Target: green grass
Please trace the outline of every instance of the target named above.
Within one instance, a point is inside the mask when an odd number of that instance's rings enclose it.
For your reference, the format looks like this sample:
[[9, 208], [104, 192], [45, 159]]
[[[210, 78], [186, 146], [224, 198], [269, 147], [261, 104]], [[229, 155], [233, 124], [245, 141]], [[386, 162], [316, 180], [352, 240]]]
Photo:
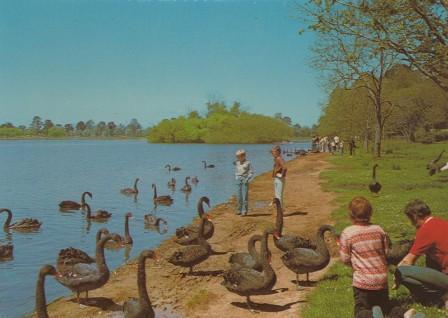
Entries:
[[[415, 234], [415, 230], [411, 225], [403, 212], [404, 206], [410, 201], [417, 198], [425, 201], [431, 208], [434, 214], [448, 219], [448, 209], [446, 205], [448, 190], [448, 172], [443, 173], [430, 177], [426, 169], [427, 162], [436, 157], [442, 149], [448, 149], [448, 143], [427, 145], [412, 144], [396, 141], [386, 141], [384, 149], [387, 154], [380, 159], [374, 160], [371, 155], [365, 154], [358, 150], [357, 155], [351, 158], [347, 155], [331, 157], [330, 161], [335, 166], [322, 174], [325, 189], [337, 193], [336, 201], [338, 208], [334, 211], [332, 216], [336, 222], [336, 230], [340, 233], [350, 222], [347, 212], [347, 205], [354, 196], [362, 195], [369, 199], [374, 208], [372, 222], [381, 225], [393, 240], [405, 238], [412, 238]], [[309, 302], [303, 312], [303, 318], [312, 318], [353, 317], [353, 297], [351, 283], [351, 269], [337, 262], [328, 272], [310, 297]], [[378, 173], [378, 180], [383, 187], [379, 196], [372, 195], [367, 186], [371, 179], [371, 167], [375, 162], [379, 164]], [[399, 302], [410, 301], [409, 292], [403, 286], [396, 291], [390, 291], [391, 299]], [[412, 307], [417, 308], [425, 313], [428, 318], [434, 317], [444, 317], [448, 315], [437, 308], [426, 308], [413, 303]], [[443, 159], [448, 161], [448, 156]]]

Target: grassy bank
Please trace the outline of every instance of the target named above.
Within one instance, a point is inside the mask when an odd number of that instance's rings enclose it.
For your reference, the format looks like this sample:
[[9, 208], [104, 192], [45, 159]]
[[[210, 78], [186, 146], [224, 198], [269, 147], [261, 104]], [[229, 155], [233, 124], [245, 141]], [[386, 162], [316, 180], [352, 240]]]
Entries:
[[[393, 240], [414, 237], [415, 229], [411, 226], [403, 211], [404, 206], [411, 200], [417, 198], [424, 200], [431, 208], [434, 214], [448, 219], [448, 210], [445, 205], [448, 191], [448, 172], [443, 173], [430, 177], [426, 169], [427, 162], [437, 156], [442, 149], [448, 149], [448, 143], [428, 145], [412, 145], [401, 142], [387, 141], [384, 148], [387, 152], [382, 159], [376, 160], [360, 151], [352, 159], [348, 155], [342, 156], [334, 156], [330, 160], [334, 168], [322, 174], [323, 179], [327, 181], [325, 185], [326, 190], [338, 193], [337, 204], [339, 208], [332, 213], [339, 233], [350, 224], [347, 214], [347, 204], [355, 196], [362, 195], [366, 197], [372, 202], [374, 209], [373, 222], [381, 225]], [[303, 318], [348, 317], [353, 317], [353, 300], [351, 284], [351, 270], [338, 261], [329, 271], [309, 299], [309, 304], [303, 312]], [[378, 173], [378, 181], [384, 186], [379, 196], [375, 196], [369, 193], [367, 186], [371, 179], [371, 167], [375, 161], [379, 164]], [[411, 301], [407, 289], [401, 286], [398, 290], [390, 292], [391, 298], [400, 302]], [[413, 304], [412, 306], [425, 312], [428, 318], [448, 316], [445, 312], [435, 308], [426, 308]], [[448, 157], [443, 158], [448, 162]]]

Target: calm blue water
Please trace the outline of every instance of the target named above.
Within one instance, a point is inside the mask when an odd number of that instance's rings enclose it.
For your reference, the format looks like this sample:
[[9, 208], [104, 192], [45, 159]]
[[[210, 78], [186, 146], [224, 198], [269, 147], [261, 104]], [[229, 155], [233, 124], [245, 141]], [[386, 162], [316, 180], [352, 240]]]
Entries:
[[[71, 246], [80, 248], [93, 256], [95, 235], [99, 228], [106, 227], [112, 232], [123, 233], [124, 213], [132, 211], [135, 217], [130, 221], [130, 230], [134, 240], [129, 256], [134, 258], [142, 249], [156, 246], [162, 241], [172, 235], [177, 227], [190, 223], [196, 215], [196, 203], [199, 197], [207, 195], [213, 205], [227, 201], [233, 192], [233, 169], [234, 152], [240, 148], [245, 148], [257, 175], [271, 168], [272, 159], [269, 153], [270, 145], [173, 145], [149, 144], [144, 141], [0, 141], [0, 207], [10, 208], [13, 213], [13, 220], [28, 217], [38, 218], [44, 224], [39, 232], [25, 234], [18, 232], [0, 233], [0, 243], [12, 242], [14, 246], [14, 260], [0, 263], [0, 317], [20, 317], [34, 309], [34, 290], [38, 269], [44, 264], [54, 264], [59, 250]], [[106, 209], [114, 214], [107, 223], [87, 223], [80, 211], [72, 213], [61, 213], [58, 209], [58, 202], [62, 200], [78, 200], [83, 191], [93, 192], [93, 199], [89, 202], [93, 210]], [[145, 230], [142, 217], [153, 209], [151, 183], [157, 183], [159, 194], [172, 194], [175, 203], [169, 207], [158, 207], [156, 213], [168, 222], [168, 232], [162, 235], [157, 232]], [[200, 181], [187, 198], [180, 190], [173, 193], [167, 189], [167, 182], [172, 175], [177, 178], [179, 190], [186, 175], [197, 176]], [[51, 278], [46, 281], [47, 301], [71, 293]], [[125, 250], [106, 251], [106, 260], [111, 269], [125, 263]], [[141, 178], [138, 202], [119, 193], [120, 188], [132, 187], [135, 177]], [[164, 167], [166, 163], [179, 166], [183, 170], [169, 174]], [[201, 159], [217, 165], [215, 169], [203, 169]], [[290, 148], [309, 148], [308, 143], [287, 145]], [[6, 214], [0, 214], [1, 225], [6, 219]]]

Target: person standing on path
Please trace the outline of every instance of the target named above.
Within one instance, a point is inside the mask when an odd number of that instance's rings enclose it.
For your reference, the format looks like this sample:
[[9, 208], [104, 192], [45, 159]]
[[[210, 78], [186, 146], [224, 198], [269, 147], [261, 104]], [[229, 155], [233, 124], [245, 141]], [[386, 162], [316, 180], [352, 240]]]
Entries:
[[253, 172], [251, 162], [246, 159], [246, 154], [245, 150], [241, 149], [236, 152], [235, 171], [236, 188], [237, 205], [237, 209], [236, 214], [243, 216], [247, 215], [248, 209], [248, 193], [249, 183], [253, 176]]
[[284, 159], [282, 158], [280, 146], [276, 145], [271, 149], [271, 153], [274, 159], [274, 162], [272, 175], [274, 182], [274, 197], [279, 199], [282, 208], [284, 207], [283, 194], [285, 185], [287, 168], [286, 168]]

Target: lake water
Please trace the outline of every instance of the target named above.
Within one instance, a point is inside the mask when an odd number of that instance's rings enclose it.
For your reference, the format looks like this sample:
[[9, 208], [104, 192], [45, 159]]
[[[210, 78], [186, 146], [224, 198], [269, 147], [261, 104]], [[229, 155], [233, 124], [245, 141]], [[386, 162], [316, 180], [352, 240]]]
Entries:
[[[27, 217], [37, 218], [44, 223], [37, 233], [4, 232], [0, 234], [0, 243], [10, 242], [14, 244], [14, 260], [0, 262], [0, 317], [16, 318], [30, 312], [34, 307], [35, 284], [38, 270], [44, 264], [54, 264], [59, 250], [70, 246], [82, 249], [93, 256], [95, 235], [99, 228], [106, 227], [112, 232], [123, 234], [124, 213], [131, 211], [135, 216], [130, 221], [130, 231], [135, 243], [129, 253], [130, 258], [136, 257], [141, 249], [154, 247], [173, 234], [177, 227], [190, 223], [195, 216], [197, 200], [204, 195], [210, 198], [212, 206], [226, 201], [233, 193], [233, 163], [235, 150], [245, 148], [257, 175], [271, 168], [272, 159], [269, 153], [270, 145], [186, 145], [149, 144], [144, 141], [0, 141], [0, 206], [12, 209], [13, 221]], [[92, 192], [94, 200], [88, 200], [93, 210], [106, 209], [114, 214], [106, 223], [87, 222], [80, 211], [72, 213], [63, 213], [58, 211], [58, 202], [65, 200], [79, 201], [80, 194], [84, 191]], [[158, 207], [156, 214], [168, 221], [168, 231], [164, 234], [144, 229], [143, 216], [153, 210], [151, 183], [157, 183], [159, 194], [172, 194], [175, 203], [169, 207]], [[186, 175], [197, 176], [200, 181], [188, 197], [180, 191], [172, 193], [167, 187], [167, 182], [172, 176], [176, 177], [179, 190]], [[50, 277], [46, 282], [47, 301], [72, 293]], [[106, 260], [111, 270], [126, 262], [124, 249], [117, 251], [106, 250]], [[138, 202], [120, 194], [120, 188], [131, 187], [136, 177], [140, 178]], [[166, 163], [182, 167], [181, 171], [169, 173], [164, 168]], [[215, 169], [203, 169], [201, 159], [216, 165]], [[309, 148], [308, 143], [286, 145], [287, 148]], [[4, 212], [0, 217], [1, 225], [7, 219]]]

